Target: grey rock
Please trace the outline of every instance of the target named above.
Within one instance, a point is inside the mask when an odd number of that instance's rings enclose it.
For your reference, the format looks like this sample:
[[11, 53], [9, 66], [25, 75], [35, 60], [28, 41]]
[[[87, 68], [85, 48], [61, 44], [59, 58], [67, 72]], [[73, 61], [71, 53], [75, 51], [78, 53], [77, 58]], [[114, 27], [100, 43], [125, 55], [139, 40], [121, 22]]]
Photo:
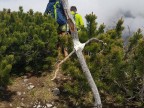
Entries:
[[24, 79], [24, 83], [26, 83], [28, 80], [29, 79]]
[[41, 105], [37, 105], [37, 107], [35, 108], [41, 108], [42, 106]]
[[22, 93], [18, 91], [17, 94], [19, 96], [23, 95], [22, 94]]
[[14, 106], [10, 103], [9, 106], [12, 107]]
[[54, 88], [52, 91], [54, 95], [59, 95], [60, 94], [60, 90], [58, 88]]
[[26, 88], [29, 90], [33, 89], [35, 86], [34, 85], [30, 85]]
[[53, 104], [54, 106], [54, 102], [50, 102]]
[[34, 85], [32, 83], [28, 83], [28, 85]]
[[22, 102], [24, 99], [25, 98], [21, 98]]
[[23, 76], [24, 79], [27, 79], [27, 76]]
[[49, 108], [50, 108], [54, 105], [50, 104], [46, 103], [48, 104], [45, 105]]

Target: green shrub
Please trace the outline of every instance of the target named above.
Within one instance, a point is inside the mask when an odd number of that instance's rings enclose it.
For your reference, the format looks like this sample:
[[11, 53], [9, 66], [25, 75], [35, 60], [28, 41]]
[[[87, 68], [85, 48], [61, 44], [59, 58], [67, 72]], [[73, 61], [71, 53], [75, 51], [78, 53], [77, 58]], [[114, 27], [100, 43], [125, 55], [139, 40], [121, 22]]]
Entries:
[[[1, 82], [4, 83], [8, 78], [10, 72], [13, 74], [20, 74], [24, 72], [36, 72], [48, 69], [52, 69], [52, 64], [56, 61], [57, 53], [57, 47], [56, 49], [58, 39], [57, 28], [57, 24], [51, 16], [43, 14], [39, 12], [34, 13], [33, 10], [30, 10], [26, 13], [23, 12], [23, 8], [21, 7], [20, 7], [18, 12], [12, 12], [9, 10], [4, 9], [4, 10], [0, 12], [0, 60], [1, 70], [0, 74]], [[13, 55], [13, 63], [10, 63], [6, 60]]]

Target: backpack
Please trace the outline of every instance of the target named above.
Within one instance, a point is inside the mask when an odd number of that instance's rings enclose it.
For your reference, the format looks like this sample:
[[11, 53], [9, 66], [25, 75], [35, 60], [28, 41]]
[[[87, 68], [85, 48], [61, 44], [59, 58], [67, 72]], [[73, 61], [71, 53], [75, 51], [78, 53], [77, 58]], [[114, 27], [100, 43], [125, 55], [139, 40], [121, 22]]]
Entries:
[[55, 19], [60, 26], [66, 24], [67, 22], [66, 16], [65, 16], [63, 8], [61, 1], [62, 0], [49, 0], [49, 3], [47, 5], [47, 9], [46, 7], [45, 13], [50, 14], [51, 14], [54, 19], [55, 17]]

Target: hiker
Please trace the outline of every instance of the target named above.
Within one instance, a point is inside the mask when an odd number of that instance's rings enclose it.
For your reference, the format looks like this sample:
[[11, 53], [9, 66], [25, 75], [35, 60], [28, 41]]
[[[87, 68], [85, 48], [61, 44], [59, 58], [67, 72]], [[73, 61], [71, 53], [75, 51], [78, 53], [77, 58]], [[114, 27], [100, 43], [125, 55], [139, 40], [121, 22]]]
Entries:
[[[60, 35], [59, 39], [60, 41], [61, 36], [66, 36], [67, 34], [67, 21], [64, 11], [61, 1], [62, 0], [49, 0], [49, 1], [46, 8], [45, 12], [46, 14], [50, 14], [54, 19], [55, 17], [55, 19], [58, 24], [58, 34]], [[66, 47], [64, 46], [59, 42], [58, 45], [58, 56], [62, 54], [60, 53], [63, 52], [65, 57], [68, 55], [68, 52]]]
[[71, 9], [70, 7], [71, 14], [72, 14], [76, 24], [77, 29], [79, 32], [81, 28], [84, 27], [84, 23], [83, 19], [81, 15], [77, 13], [77, 9], [76, 6], [71, 6]]

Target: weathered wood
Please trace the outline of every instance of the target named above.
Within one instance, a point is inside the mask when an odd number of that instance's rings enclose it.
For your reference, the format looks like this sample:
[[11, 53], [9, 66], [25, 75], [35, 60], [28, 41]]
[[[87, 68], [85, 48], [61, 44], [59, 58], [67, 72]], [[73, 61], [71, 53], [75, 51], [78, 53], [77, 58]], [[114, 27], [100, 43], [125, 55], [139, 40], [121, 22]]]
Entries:
[[[92, 108], [102, 108], [101, 98], [100, 97], [99, 92], [95, 83], [89, 69], [87, 65], [84, 57], [82, 51], [86, 43], [83, 44], [79, 41], [78, 34], [74, 19], [73, 18], [70, 12], [69, 7], [68, 0], [61, 0], [62, 2], [66, 17], [67, 17], [67, 19], [70, 30], [73, 41], [75, 52], [78, 58], [79, 62], [86, 77], [88, 81], [89, 86], [90, 86], [94, 96], [95, 101], [94, 103], [94, 107]], [[98, 40], [96, 39], [91, 39], [88, 41], [86, 42], [88, 43], [93, 40]]]
[[50, 80], [55, 80], [57, 76], [57, 74], [61, 65], [72, 55], [75, 51], [74, 49], [70, 54], [61, 61], [59, 61], [61, 62], [57, 64], [54, 77]]

